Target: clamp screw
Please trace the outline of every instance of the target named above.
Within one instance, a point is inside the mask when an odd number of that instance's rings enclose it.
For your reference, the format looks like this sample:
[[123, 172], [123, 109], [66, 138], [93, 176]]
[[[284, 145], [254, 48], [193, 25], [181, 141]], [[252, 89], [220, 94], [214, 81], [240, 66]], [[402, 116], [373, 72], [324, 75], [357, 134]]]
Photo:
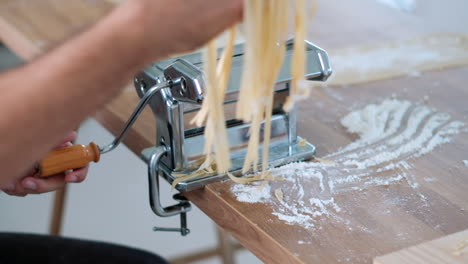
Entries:
[[[186, 212], [181, 212], [180, 215], [180, 228], [173, 228], [157, 227], [153, 227], [153, 231], [176, 232], [180, 232], [182, 236], [186, 236], [190, 233], [190, 229], [187, 228], [187, 216]], [[173, 195], [173, 199], [179, 201], [179, 205], [183, 205], [189, 203], [187, 198], [185, 197], [180, 193]]]

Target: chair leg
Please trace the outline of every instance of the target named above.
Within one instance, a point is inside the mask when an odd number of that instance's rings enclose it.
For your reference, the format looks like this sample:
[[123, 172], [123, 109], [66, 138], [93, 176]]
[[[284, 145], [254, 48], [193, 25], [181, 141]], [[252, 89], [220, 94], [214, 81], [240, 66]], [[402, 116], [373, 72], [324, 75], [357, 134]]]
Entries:
[[[175, 258], [169, 259], [169, 263], [174, 264], [188, 264], [194, 262], [199, 262], [215, 257], [220, 257], [226, 263], [234, 263], [234, 258], [233, 256], [235, 252], [244, 249], [242, 245], [238, 243], [229, 241], [229, 236], [226, 232], [217, 227], [218, 239], [218, 244], [216, 248], [212, 248], [192, 253], [186, 255], [182, 255]], [[229, 258], [224, 257], [230, 254], [225, 254], [226, 250], [222, 250], [230, 247], [232, 248], [231, 258], [232, 262], [229, 262]], [[228, 241], [228, 246], [221, 246], [225, 243], [220, 241]], [[226, 236], [228, 239], [224, 239]], [[223, 239], [220, 238], [223, 237]]]
[[231, 240], [231, 239], [230, 235], [221, 228], [217, 226], [218, 241], [219, 245], [220, 255], [224, 264], [233, 264], [235, 263], [234, 256], [235, 250], [236, 252], [235, 246]]
[[[49, 229], [49, 234], [55, 236], [57, 236], [61, 234], [62, 224], [65, 204], [67, 192], [67, 185], [64, 186], [64, 187], [56, 191], [55, 190], [51, 219]], [[76, 140], [72, 140], [72, 144], [76, 144]], [[78, 127], [77, 132], [79, 129]]]
[[53, 208], [51, 220], [49, 228], [49, 231], [50, 235], [60, 235], [62, 226], [64, 208], [65, 204], [67, 190], [67, 186], [65, 186], [65, 187], [61, 189], [56, 191], [54, 197]]

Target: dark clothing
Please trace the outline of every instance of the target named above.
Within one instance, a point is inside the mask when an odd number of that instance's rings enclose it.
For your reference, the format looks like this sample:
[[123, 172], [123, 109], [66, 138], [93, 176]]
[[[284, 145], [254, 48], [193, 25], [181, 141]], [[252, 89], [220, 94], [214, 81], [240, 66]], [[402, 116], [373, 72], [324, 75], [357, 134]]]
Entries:
[[9, 233], [0, 233], [0, 264], [35, 263], [62, 264], [86, 264], [90, 263], [109, 264], [121, 264], [125, 263], [138, 264], [169, 264], [164, 260], [158, 256], [145, 251], [112, 244], [51, 236]]

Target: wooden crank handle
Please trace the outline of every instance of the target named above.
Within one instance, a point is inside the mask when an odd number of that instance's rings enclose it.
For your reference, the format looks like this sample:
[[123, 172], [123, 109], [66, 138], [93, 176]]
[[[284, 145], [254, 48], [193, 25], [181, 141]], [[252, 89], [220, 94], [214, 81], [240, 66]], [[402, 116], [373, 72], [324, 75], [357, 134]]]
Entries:
[[38, 171], [39, 177], [46, 177], [57, 174], [65, 172], [69, 170], [82, 168], [87, 166], [91, 161], [98, 162], [100, 159], [100, 151], [97, 145], [93, 141], [88, 145], [75, 145], [55, 150], [49, 153], [43, 160], [39, 162], [38, 167]]

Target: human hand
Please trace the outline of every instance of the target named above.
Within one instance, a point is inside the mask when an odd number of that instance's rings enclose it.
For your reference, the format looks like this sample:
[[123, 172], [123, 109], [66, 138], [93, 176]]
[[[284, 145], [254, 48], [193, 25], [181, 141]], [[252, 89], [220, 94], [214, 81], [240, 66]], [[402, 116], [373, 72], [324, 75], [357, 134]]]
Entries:
[[[57, 190], [64, 187], [68, 183], [75, 183], [82, 182], [86, 177], [88, 170], [88, 166], [71, 172], [54, 175], [50, 177], [44, 178], [38, 178], [36, 175], [36, 169], [31, 169], [29, 173], [13, 182], [4, 186], [7, 186], [1, 190], [9, 195], [20, 196], [25, 196], [29, 194], [37, 194], [49, 192]], [[61, 148], [65, 147], [70, 146], [72, 141], [76, 138], [77, 134], [76, 132], [73, 132], [67, 136], [57, 148]]]
[[[191, 51], [201, 46], [226, 29], [242, 19], [243, 0], [134, 0], [132, 1], [127, 1], [120, 7], [128, 11], [130, 6], [137, 7], [129, 9], [138, 10], [132, 13], [138, 18], [133, 20], [135, 23], [133, 30], [142, 32], [144, 45], [142, 48], [148, 52], [150, 57], [157, 57], [162, 55], [157, 53], [163, 52], [166, 55], [172, 55]], [[151, 52], [157, 52], [152, 55]]]

